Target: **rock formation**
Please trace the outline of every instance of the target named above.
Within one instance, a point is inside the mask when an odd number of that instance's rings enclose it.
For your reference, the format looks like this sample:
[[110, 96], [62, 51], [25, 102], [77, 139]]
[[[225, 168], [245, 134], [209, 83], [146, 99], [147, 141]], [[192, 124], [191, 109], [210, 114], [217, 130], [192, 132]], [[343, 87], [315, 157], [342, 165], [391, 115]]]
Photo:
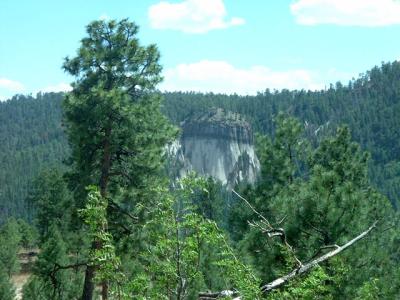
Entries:
[[205, 113], [197, 115], [186, 120], [181, 124], [182, 131], [181, 138], [168, 147], [169, 155], [172, 157], [170, 169], [175, 169], [173, 177], [183, 177], [187, 172], [194, 171], [201, 175], [211, 176], [229, 187], [231, 187], [240, 182], [245, 182], [254, 183], [260, 168], [258, 159], [255, 154], [253, 142], [253, 134], [249, 123], [243, 119], [240, 115], [230, 112], [226, 112], [221, 109], [213, 109]]

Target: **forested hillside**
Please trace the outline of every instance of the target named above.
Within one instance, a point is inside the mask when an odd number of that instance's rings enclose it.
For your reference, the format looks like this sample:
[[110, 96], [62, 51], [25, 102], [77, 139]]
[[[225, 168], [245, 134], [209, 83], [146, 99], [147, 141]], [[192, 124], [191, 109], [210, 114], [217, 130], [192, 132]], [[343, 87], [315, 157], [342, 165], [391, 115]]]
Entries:
[[[315, 141], [328, 134], [333, 133], [337, 125], [346, 124], [350, 127], [353, 139], [361, 144], [362, 148], [370, 152], [372, 157], [370, 164], [370, 178], [377, 188], [389, 197], [396, 207], [400, 194], [400, 62], [381, 64], [347, 85], [339, 83], [324, 91], [265, 91], [253, 96], [188, 93], [166, 93], [163, 110], [170, 120], [177, 125], [192, 114], [207, 110], [211, 107], [220, 107], [239, 113], [252, 123], [254, 130], [267, 135], [273, 135], [273, 121], [279, 110], [300, 119], [306, 128], [305, 132]], [[42, 168], [52, 165], [61, 166], [61, 161], [67, 157], [68, 148], [61, 124], [61, 101], [64, 95], [60, 93], [49, 93], [35, 97], [19, 95], [8, 101], [0, 103], [0, 160], [3, 166], [0, 172], [0, 215], [9, 215], [28, 216], [28, 204], [25, 200], [29, 184]]]
[[6, 216], [21, 216], [26, 217], [30, 216], [28, 202], [25, 201], [28, 194], [29, 186], [42, 169], [54, 166], [61, 167], [62, 160], [67, 158], [69, 150], [61, 124], [61, 102], [63, 94], [50, 93], [48, 94], [39, 94], [35, 97], [18, 95], [5, 102], [0, 102], [0, 162], [1, 166], [0, 173], [0, 221]]
[[[326, 91], [314, 92], [297, 91], [265, 92], [254, 97], [169, 93], [163, 97], [156, 89], [162, 79], [157, 45], [142, 45], [137, 37], [138, 26], [127, 19], [117, 20], [95, 20], [86, 26], [86, 32], [75, 55], [64, 59], [62, 69], [75, 78], [69, 94], [49, 94], [32, 97], [18, 96], [0, 105], [1, 162], [5, 167], [1, 170], [0, 279], [0, 299], [45, 300], [109, 300], [152, 299], [188, 300], [235, 299], [247, 300], [270, 299], [398, 299], [400, 295], [399, 261], [400, 217], [386, 197], [371, 184], [371, 177], [385, 193], [393, 193], [393, 203], [397, 198], [398, 131], [399, 63], [390, 63], [374, 69], [345, 87], [339, 84]], [[193, 114], [210, 109], [220, 107], [240, 113], [249, 119], [260, 134], [256, 138], [259, 174], [253, 184], [238, 181], [234, 188], [228, 190], [212, 179], [190, 173], [175, 182], [168, 177], [166, 150], [178, 137], [177, 124]], [[221, 135], [249, 144], [253, 139], [248, 122], [234, 114], [224, 120], [221, 108], [184, 125], [184, 138], [195, 138], [205, 122], [220, 135], [206, 129], [207, 137], [212, 136], [217, 144]], [[23, 270], [26, 281], [16, 289], [16, 278]], [[28, 217], [29, 223], [13, 216]], [[242, 162], [251, 155], [239, 155]]]
[[256, 96], [248, 96], [187, 93], [166, 93], [165, 110], [170, 119], [177, 124], [190, 114], [200, 110], [207, 110], [210, 106], [222, 107], [245, 116], [247, 120], [251, 122], [255, 131], [269, 135], [273, 135], [273, 120], [279, 111], [285, 112], [302, 120], [310, 136], [320, 136], [328, 133], [332, 133], [337, 125], [347, 124], [351, 129], [353, 139], [361, 144], [363, 148], [371, 153], [370, 175], [372, 182], [396, 204], [400, 196], [400, 61], [391, 63], [386, 63], [372, 69], [346, 85], [338, 83], [323, 91], [268, 91], [261, 92]]

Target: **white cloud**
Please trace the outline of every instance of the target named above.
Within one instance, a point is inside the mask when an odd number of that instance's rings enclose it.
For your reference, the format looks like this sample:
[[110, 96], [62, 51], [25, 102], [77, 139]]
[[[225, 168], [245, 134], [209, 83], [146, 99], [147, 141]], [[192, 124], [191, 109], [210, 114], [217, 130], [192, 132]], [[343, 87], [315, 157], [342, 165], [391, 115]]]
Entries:
[[3, 89], [13, 92], [20, 92], [24, 90], [25, 89], [23, 84], [17, 81], [15, 81], [5, 78], [0, 78], [0, 88]]
[[103, 13], [104, 14], [100, 15], [99, 20], [103, 21], [107, 21], [111, 19], [110, 18], [107, 14]]
[[204, 92], [225, 93], [230, 94], [235, 93], [245, 95], [251, 95], [268, 89], [307, 89], [315, 90], [324, 88], [324, 85], [316, 79], [320, 77], [314, 72], [300, 69], [296, 70], [279, 71], [275, 71], [263, 66], [255, 66], [245, 69], [237, 68], [225, 61], [217, 61], [203, 60], [198, 62], [190, 64], [181, 64], [173, 68], [167, 69], [164, 74], [165, 81], [160, 85], [160, 90], [165, 91], [191, 91]]
[[55, 92], [67, 92], [72, 90], [72, 87], [68, 84], [63, 82], [58, 84], [48, 86], [37, 90], [33, 89], [27, 89], [22, 83], [4, 78], [0, 78], [0, 101], [4, 101], [12, 98], [16, 94], [24, 94], [28, 95], [29, 94], [34, 95], [40, 92], [44, 93]]
[[40, 92], [44, 93], [55, 92], [67, 92], [72, 90], [72, 88], [69, 84], [65, 83], [59, 83], [59, 84], [48, 86], [44, 88], [40, 89]]
[[360, 26], [373, 27], [400, 24], [400, 1], [396, 0], [298, 0], [290, 5], [291, 12], [295, 16], [297, 23], [304, 25], [333, 24], [345, 26]]
[[167, 1], [162, 1], [149, 7], [148, 14], [151, 26], [156, 29], [169, 29], [181, 31], [188, 33], [204, 33], [211, 30], [227, 28], [233, 26], [243, 25], [246, 21], [242, 18], [234, 17], [227, 20], [227, 13], [224, 5], [223, 0], [187, 0], [177, 3], [171, 3]]

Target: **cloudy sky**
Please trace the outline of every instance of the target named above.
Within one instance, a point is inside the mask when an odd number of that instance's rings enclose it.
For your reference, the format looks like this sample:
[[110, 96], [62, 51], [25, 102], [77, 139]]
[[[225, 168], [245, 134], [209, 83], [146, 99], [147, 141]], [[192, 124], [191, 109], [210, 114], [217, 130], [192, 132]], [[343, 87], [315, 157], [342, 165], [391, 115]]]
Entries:
[[128, 18], [140, 26], [139, 37], [143, 44], [156, 43], [162, 55], [164, 81], [159, 88], [170, 91], [175, 90], [251, 94], [268, 89], [319, 89], [339, 81], [345, 83], [379, 63], [400, 59], [400, 0], [192, 0], [71, 0], [65, 1], [43, 0], [0, 0], [0, 99], [4, 100], [17, 93], [28, 94], [40, 91], [55, 91], [68, 90], [73, 79], [60, 70], [64, 56], [74, 56], [80, 40], [85, 34], [85, 27], [91, 20]]

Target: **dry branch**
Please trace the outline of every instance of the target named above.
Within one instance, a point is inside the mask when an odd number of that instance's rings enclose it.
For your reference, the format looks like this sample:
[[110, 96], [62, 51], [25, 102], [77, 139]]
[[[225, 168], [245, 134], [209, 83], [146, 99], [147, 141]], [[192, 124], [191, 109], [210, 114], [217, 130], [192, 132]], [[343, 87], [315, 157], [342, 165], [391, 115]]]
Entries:
[[[366, 230], [343, 245], [342, 246], [336, 245], [329, 245], [321, 247], [320, 251], [326, 249], [335, 249], [305, 264], [301, 263], [294, 254], [293, 248], [287, 243], [285, 233], [282, 228], [274, 228], [268, 220], [260, 213], [243, 197], [235, 191], [233, 189], [232, 192], [245, 202], [256, 215], [260, 217], [262, 225], [254, 222], [249, 222], [249, 225], [257, 227], [260, 229], [270, 237], [276, 236], [280, 236], [287, 247], [293, 254], [298, 263], [298, 266], [286, 275], [276, 279], [271, 282], [261, 286], [261, 293], [267, 294], [273, 290], [282, 286], [294, 278], [308, 272], [319, 264], [335, 256], [365, 237], [375, 228], [378, 221], [376, 221]], [[222, 298], [227, 296], [227, 293], [232, 296], [238, 297], [234, 300], [240, 300], [241, 298], [236, 291], [231, 291], [226, 291], [212, 293], [210, 292], [203, 292], [199, 293], [199, 300], [208, 300]], [[278, 224], [282, 223], [284, 219], [278, 223]]]
[[267, 293], [274, 289], [275, 289], [283, 285], [295, 277], [305, 273], [317, 265], [327, 260], [343, 251], [355, 243], [363, 238], [367, 235], [376, 227], [377, 221], [375, 221], [368, 229], [357, 236], [342, 246], [335, 246], [335, 249], [307, 263], [300, 267], [295, 269], [287, 275], [280, 277], [269, 283], [262, 286], [261, 289], [263, 293]]
[[[366, 236], [375, 228], [378, 221], [375, 221], [369, 228], [348, 242], [341, 246], [336, 245], [326, 247], [330, 248], [334, 247], [335, 249], [295, 269], [286, 275], [276, 279], [273, 281], [262, 286], [261, 289], [262, 293], [266, 294], [282, 286], [292, 279], [305, 273], [306, 273], [319, 264], [335, 256], [351, 246]], [[230, 291], [222, 291], [224, 292], [210, 293], [199, 293], [199, 300], [203, 300], [216, 299], [220, 298], [225, 297], [227, 292], [231, 292], [233, 294], [234, 292]], [[240, 296], [234, 299], [241, 299]]]

